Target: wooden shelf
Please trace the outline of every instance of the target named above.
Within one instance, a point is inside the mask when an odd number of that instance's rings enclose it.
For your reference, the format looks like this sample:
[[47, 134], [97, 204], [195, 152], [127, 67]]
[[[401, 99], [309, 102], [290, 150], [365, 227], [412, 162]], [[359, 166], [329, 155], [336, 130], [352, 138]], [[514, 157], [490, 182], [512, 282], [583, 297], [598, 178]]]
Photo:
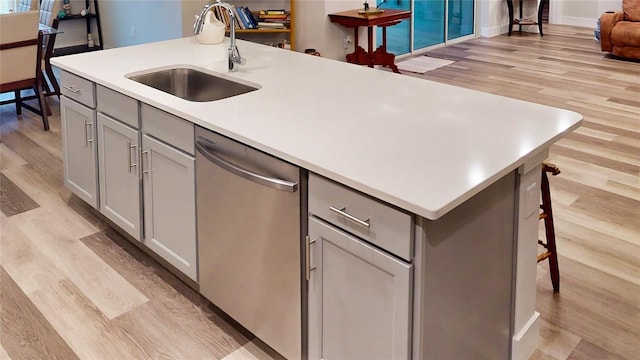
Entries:
[[66, 15], [62, 18], [58, 18], [60, 22], [61, 21], [74, 20], [78, 19], [91, 18], [95, 18], [96, 16], [95, 14], [91, 13], [84, 16], [83, 16], [79, 14]]
[[538, 23], [534, 21], [520, 21], [514, 20], [513, 23], [515, 25], [523, 25], [521, 26], [530, 25], [537, 25]]
[[[261, 28], [263, 29], [236, 29], [235, 32], [238, 33], [286, 33], [290, 33], [292, 29], [267, 29]], [[226, 31], [229, 32], [229, 30]]]
[[[102, 34], [98, 4], [98, 0], [85, 0], [85, 9], [91, 7], [93, 12], [86, 15], [77, 14], [67, 15], [65, 17], [57, 19], [61, 22], [64, 22], [76, 20], [85, 21], [85, 35], [91, 33], [95, 46], [90, 48], [85, 42], [85, 44], [54, 49], [52, 56], [60, 56], [91, 51], [101, 50], [103, 49], [102, 38]], [[97, 33], [92, 32], [92, 23], [96, 25]], [[93, 1], [93, 6], [91, 6], [91, 1]]]

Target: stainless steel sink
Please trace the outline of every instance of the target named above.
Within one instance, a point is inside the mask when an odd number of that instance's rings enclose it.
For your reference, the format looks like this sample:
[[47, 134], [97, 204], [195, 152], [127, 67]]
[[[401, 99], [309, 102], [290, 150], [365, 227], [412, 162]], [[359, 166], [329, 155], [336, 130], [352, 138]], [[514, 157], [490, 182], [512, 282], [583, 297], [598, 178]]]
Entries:
[[172, 68], [126, 77], [132, 80], [138, 82], [189, 101], [200, 102], [205, 102], [223, 99], [257, 90], [259, 87], [252, 86], [222, 77], [214, 75], [191, 68]]

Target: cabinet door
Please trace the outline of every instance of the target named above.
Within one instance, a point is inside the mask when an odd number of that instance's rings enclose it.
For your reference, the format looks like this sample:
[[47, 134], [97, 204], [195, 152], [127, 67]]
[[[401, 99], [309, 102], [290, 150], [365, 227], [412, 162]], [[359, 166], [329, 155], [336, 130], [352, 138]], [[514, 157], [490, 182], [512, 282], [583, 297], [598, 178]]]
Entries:
[[197, 281], [197, 269], [195, 205], [195, 161], [193, 157], [185, 154], [146, 135], [143, 135], [143, 150], [142, 154], [144, 205], [144, 241], [147, 246], [193, 280]]
[[409, 359], [410, 350], [410, 305], [412, 265], [405, 263], [340, 230], [311, 216], [309, 223], [309, 235], [313, 242], [311, 250], [311, 276], [309, 286], [309, 358], [330, 360], [349, 359]]
[[97, 209], [98, 203], [97, 160], [97, 150], [95, 138], [95, 124], [96, 116], [95, 111], [63, 96], [60, 101], [61, 109], [61, 118], [63, 153], [64, 183], [67, 188], [87, 203]]
[[137, 240], [141, 240], [141, 210], [140, 203], [141, 199], [139, 170], [138, 165], [139, 131], [121, 123], [103, 114], [97, 114], [98, 130], [98, 149], [100, 188], [100, 212]]

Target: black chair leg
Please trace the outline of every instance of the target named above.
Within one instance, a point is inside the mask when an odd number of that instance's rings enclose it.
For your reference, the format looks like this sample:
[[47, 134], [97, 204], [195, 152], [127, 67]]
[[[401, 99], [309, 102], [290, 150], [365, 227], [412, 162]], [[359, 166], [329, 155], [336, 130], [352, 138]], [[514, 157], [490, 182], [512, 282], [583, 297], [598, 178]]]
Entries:
[[42, 79], [42, 89], [44, 92], [45, 96], [51, 92], [51, 89], [47, 80], [47, 76], [45, 72], [43, 70]]
[[22, 111], [22, 105], [21, 94], [21, 90], [15, 90], [14, 93], [15, 99], [16, 113], [17, 115], [21, 115]]
[[55, 77], [55, 75], [52, 68], [50, 64], [47, 63], [45, 67], [45, 71], [48, 78], [51, 84], [56, 95], [60, 98], [60, 88], [58, 83]]
[[42, 88], [41, 84], [37, 84], [34, 88], [36, 92], [37, 97], [40, 108], [40, 112], [42, 117], [44, 130], [47, 131], [50, 129], [49, 125], [46, 106], [44, 94], [41, 88]]

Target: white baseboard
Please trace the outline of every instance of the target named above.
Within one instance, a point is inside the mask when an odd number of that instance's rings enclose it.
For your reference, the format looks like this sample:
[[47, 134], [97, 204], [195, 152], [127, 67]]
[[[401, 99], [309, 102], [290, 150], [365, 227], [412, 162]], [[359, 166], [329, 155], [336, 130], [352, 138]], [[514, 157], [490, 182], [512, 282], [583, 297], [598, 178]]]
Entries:
[[[482, 27], [480, 30], [480, 35], [483, 37], [491, 37], [508, 33], [508, 24], [503, 25], [490, 27]], [[522, 32], [540, 33], [537, 25], [522, 25]], [[513, 24], [512, 32], [518, 31], [518, 25]]]
[[534, 312], [534, 313], [522, 329], [516, 334], [514, 336], [512, 340], [512, 353], [511, 360], [526, 360], [533, 354], [539, 342], [539, 312]]
[[559, 16], [557, 24], [562, 25], [569, 25], [574, 26], [594, 28], [594, 30], [596, 26], [597, 20], [596, 18], [583, 18], [577, 17]]
[[508, 31], [508, 25], [506, 24], [504, 25], [495, 26], [489, 27], [481, 27], [480, 31], [480, 35], [483, 37], [491, 37], [507, 33]]

